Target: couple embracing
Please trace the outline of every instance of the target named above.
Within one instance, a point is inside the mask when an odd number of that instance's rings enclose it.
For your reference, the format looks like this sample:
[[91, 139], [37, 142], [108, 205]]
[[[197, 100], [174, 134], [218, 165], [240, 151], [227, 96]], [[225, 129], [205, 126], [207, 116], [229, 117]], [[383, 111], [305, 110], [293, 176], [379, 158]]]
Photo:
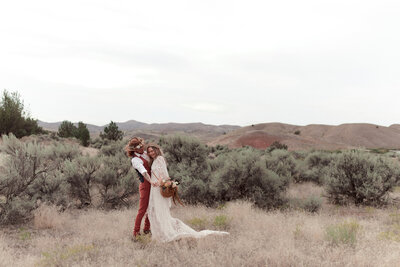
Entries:
[[172, 217], [170, 212], [171, 202], [171, 198], [166, 198], [161, 195], [160, 186], [163, 180], [166, 181], [170, 180], [167, 169], [167, 164], [161, 149], [158, 145], [154, 144], [145, 145], [144, 140], [138, 137], [133, 137], [125, 148], [127, 154], [131, 159], [132, 165], [138, 173], [140, 181], [139, 190], [140, 197], [139, 204], [139, 209], [136, 217], [133, 235], [135, 239], [140, 235], [140, 228], [143, 217], [145, 217], [145, 222], [143, 232], [147, 234], [151, 233], [153, 239], [162, 242], [168, 242], [187, 237], [200, 238], [211, 234], [222, 235], [228, 234], [227, 232], [206, 230], [200, 231], [196, 231], [185, 224], [180, 220]]

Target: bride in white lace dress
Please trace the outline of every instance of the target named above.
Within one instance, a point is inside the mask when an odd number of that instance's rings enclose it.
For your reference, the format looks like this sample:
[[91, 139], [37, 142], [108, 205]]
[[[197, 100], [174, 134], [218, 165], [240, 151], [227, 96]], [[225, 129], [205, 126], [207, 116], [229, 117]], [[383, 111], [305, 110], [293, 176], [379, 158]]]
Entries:
[[[211, 234], [222, 235], [230, 234], [228, 232], [205, 230], [198, 232], [191, 228], [180, 220], [172, 217], [170, 212], [171, 202], [171, 198], [164, 198], [160, 192], [160, 187], [156, 186], [151, 187], [149, 203], [147, 211], [151, 227], [152, 238], [161, 242], [167, 242], [187, 237], [200, 238]], [[160, 149], [157, 145], [148, 145], [147, 152], [152, 161], [151, 170], [151, 180], [155, 183], [159, 183], [159, 180], [166, 180], [170, 179], [167, 169], [165, 160]]]

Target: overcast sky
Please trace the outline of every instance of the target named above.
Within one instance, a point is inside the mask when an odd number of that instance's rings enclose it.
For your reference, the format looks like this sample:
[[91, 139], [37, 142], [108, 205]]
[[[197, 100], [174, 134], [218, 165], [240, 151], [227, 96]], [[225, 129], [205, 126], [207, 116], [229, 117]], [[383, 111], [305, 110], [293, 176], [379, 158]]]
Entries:
[[177, 122], [202, 122], [212, 124], [226, 124], [245, 125], [264, 122], [280, 122], [300, 125], [363, 122], [387, 125], [400, 122], [400, 2], [383, 0], [332, 0], [228, 1], [212, 0], [193, 1], [187, 0], [105, 1], [101, 0], [37, 1], [0, 0], [0, 89], [19, 92], [33, 117], [49, 122], [68, 120], [102, 125], [114, 121], [122, 122], [132, 119], [148, 123]]

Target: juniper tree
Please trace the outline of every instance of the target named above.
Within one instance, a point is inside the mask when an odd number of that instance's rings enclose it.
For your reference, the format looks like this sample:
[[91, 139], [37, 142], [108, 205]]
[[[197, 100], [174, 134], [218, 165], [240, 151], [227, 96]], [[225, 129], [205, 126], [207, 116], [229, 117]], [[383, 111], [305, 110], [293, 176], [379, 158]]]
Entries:
[[87, 127], [83, 122], [79, 122], [77, 128], [75, 137], [80, 140], [82, 146], [86, 146], [85, 147], [89, 145], [90, 135], [89, 131]]
[[72, 122], [65, 120], [60, 125], [58, 129], [58, 135], [61, 137], [67, 138], [70, 137], [75, 137], [77, 132], [77, 128]]
[[115, 122], [111, 121], [109, 125], [104, 128], [104, 133], [100, 132], [100, 137], [103, 139], [116, 140], [114, 141], [121, 140], [122, 140], [123, 136], [123, 132], [119, 130], [117, 125]]
[[10, 93], [4, 89], [2, 97], [0, 100], [0, 134], [7, 134], [12, 133], [19, 138], [23, 136], [34, 134], [42, 133], [44, 132], [42, 128], [37, 125], [37, 120], [30, 118], [30, 117], [27, 111], [25, 111], [24, 103], [17, 91]]

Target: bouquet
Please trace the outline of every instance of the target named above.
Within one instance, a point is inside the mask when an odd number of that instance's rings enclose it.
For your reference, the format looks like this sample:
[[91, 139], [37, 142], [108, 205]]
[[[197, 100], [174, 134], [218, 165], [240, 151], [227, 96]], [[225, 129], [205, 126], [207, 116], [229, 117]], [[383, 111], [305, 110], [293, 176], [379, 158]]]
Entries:
[[183, 204], [180, 199], [178, 193], [178, 186], [179, 182], [178, 181], [168, 180], [163, 179], [162, 181], [161, 179], [160, 187], [161, 195], [166, 198], [172, 197], [174, 203], [176, 206], [176, 201], [178, 201], [183, 207]]

